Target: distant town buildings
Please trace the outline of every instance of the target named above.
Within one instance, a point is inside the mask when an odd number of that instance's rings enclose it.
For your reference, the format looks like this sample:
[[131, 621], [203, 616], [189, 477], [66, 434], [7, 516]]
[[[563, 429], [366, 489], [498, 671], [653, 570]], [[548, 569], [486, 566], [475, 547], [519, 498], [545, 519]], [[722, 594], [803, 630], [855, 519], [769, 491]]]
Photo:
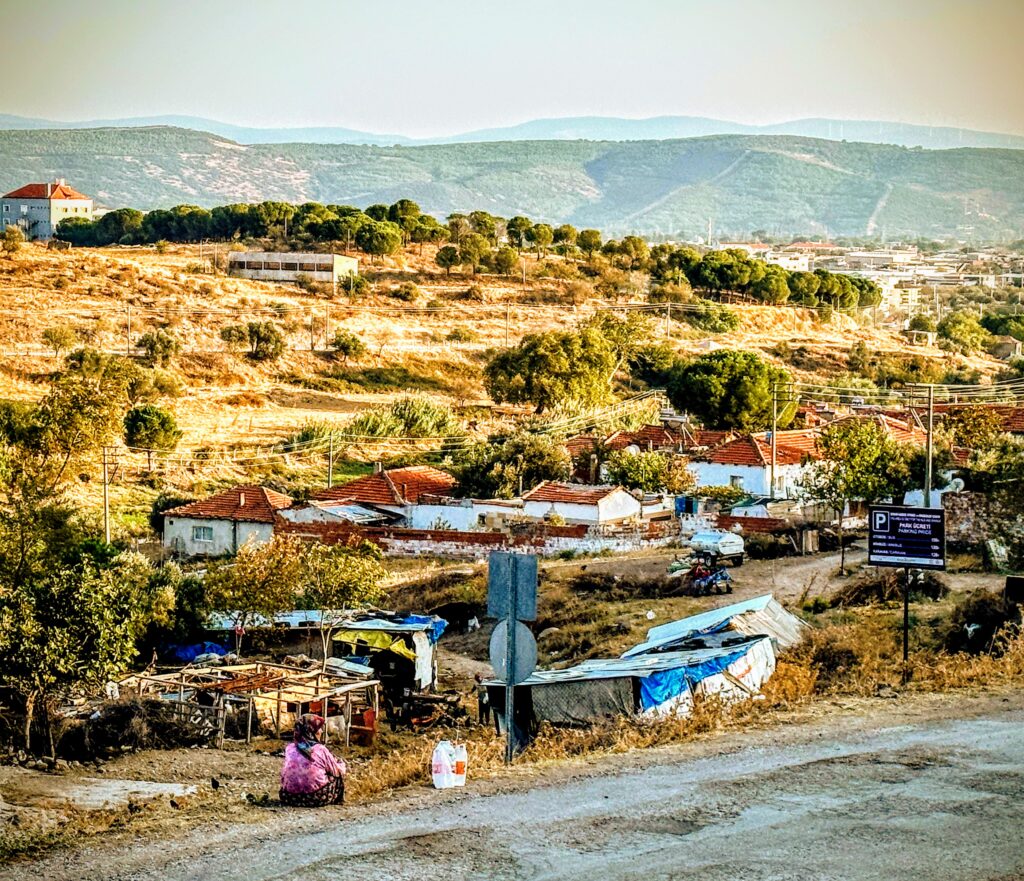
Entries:
[[52, 182], [27, 184], [4, 195], [0, 201], [0, 232], [11, 226], [18, 226], [28, 240], [47, 240], [52, 237], [58, 224], [63, 220], [74, 217], [80, 217], [91, 221], [94, 216], [93, 199], [78, 192], [68, 185], [65, 179], [59, 178]]
[[327, 253], [297, 252], [272, 252], [251, 251], [247, 252], [230, 252], [228, 256], [228, 274], [255, 280], [266, 281], [297, 282], [304, 277], [310, 280], [332, 284], [344, 284], [348, 277], [358, 275], [358, 262], [356, 258]]

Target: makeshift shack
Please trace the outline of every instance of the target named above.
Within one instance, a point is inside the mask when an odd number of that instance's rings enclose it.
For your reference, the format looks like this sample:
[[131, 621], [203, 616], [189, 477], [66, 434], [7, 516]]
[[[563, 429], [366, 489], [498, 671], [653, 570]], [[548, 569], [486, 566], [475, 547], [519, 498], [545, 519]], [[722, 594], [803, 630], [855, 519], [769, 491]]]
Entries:
[[415, 692], [427, 692], [435, 689], [437, 678], [436, 645], [448, 622], [436, 616], [400, 615], [391, 616], [379, 614], [348, 621], [337, 627], [333, 639], [335, 656], [366, 665], [380, 682], [387, 702], [390, 706], [399, 703], [402, 697]]
[[801, 641], [808, 627], [806, 623], [782, 607], [771, 594], [767, 594], [712, 610], [652, 628], [648, 632], [646, 642], [627, 650], [621, 657], [625, 659], [656, 652], [669, 651], [695, 637], [727, 631], [748, 635], [765, 635], [771, 637], [777, 646], [784, 648], [792, 647]]
[[205, 667], [188, 666], [173, 672], [161, 674], [136, 674], [123, 679], [117, 684], [121, 695], [155, 696], [175, 703], [185, 719], [204, 717], [217, 729], [216, 743], [222, 745], [228, 718], [238, 715], [243, 721], [242, 727], [246, 741], [262, 727], [270, 727], [279, 735], [287, 733], [302, 714], [314, 711], [328, 719], [328, 740], [332, 732], [348, 745], [352, 732], [372, 740], [379, 711], [379, 680], [373, 679], [371, 669], [356, 674], [348, 670], [340, 672], [330, 667], [325, 671], [259, 662], [254, 663]]
[[[536, 672], [515, 689], [516, 727], [531, 733], [543, 721], [558, 725], [585, 725], [603, 718], [625, 716], [688, 715], [695, 697], [717, 695], [726, 700], [755, 697], [775, 669], [775, 653], [770, 637], [733, 634], [712, 634], [698, 641], [700, 646], [683, 651], [650, 654], [632, 658], [591, 660], [567, 669]], [[497, 710], [500, 727], [504, 728], [504, 684], [493, 680], [486, 683], [490, 705]]]

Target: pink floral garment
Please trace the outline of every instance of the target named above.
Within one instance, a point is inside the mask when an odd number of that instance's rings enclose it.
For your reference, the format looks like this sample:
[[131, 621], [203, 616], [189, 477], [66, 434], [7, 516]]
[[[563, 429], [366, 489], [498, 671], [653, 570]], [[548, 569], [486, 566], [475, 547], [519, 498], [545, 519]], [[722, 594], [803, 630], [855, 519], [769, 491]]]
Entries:
[[287, 745], [285, 752], [285, 760], [281, 775], [281, 790], [290, 793], [309, 793], [317, 791], [329, 782], [332, 777], [343, 776], [348, 772], [344, 760], [336, 759], [329, 749], [321, 744], [314, 745], [311, 751], [312, 762], [293, 743]]

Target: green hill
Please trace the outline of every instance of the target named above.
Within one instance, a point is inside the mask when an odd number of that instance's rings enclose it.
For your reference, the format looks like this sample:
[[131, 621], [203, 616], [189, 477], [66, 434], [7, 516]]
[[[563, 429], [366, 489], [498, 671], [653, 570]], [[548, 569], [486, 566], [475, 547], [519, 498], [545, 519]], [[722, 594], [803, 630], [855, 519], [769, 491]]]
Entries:
[[185, 202], [203, 205], [271, 199], [364, 205], [410, 197], [434, 214], [481, 209], [506, 217], [522, 213], [536, 219], [597, 227], [614, 234], [630, 231], [690, 236], [706, 231], [710, 218], [718, 236], [741, 235], [757, 228], [780, 234], [824, 232], [834, 235], [940, 236], [973, 234], [981, 238], [1020, 237], [1024, 228], [1024, 151], [993, 149], [928, 150], [777, 135], [725, 135], [677, 140], [618, 142], [584, 141], [531, 141], [396, 147], [310, 144], [241, 145], [216, 135], [169, 127], [0, 131], [0, 189], [9, 190], [25, 182], [60, 175], [107, 206], [164, 207]]

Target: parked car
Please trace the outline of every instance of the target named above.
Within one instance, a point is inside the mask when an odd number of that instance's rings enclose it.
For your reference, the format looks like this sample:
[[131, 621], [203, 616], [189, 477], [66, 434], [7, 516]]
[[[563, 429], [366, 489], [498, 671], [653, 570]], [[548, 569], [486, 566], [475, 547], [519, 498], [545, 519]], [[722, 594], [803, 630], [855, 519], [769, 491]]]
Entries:
[[729, 532], [710, 531], [697, 533], [690, 539], [689, 545], [695, 554], [705, 555], [713, 559], [717, 563], [729, 562], [736, 566], [742, 565], [745, 558], [745, 546], [743, 538], [739, 535]]

